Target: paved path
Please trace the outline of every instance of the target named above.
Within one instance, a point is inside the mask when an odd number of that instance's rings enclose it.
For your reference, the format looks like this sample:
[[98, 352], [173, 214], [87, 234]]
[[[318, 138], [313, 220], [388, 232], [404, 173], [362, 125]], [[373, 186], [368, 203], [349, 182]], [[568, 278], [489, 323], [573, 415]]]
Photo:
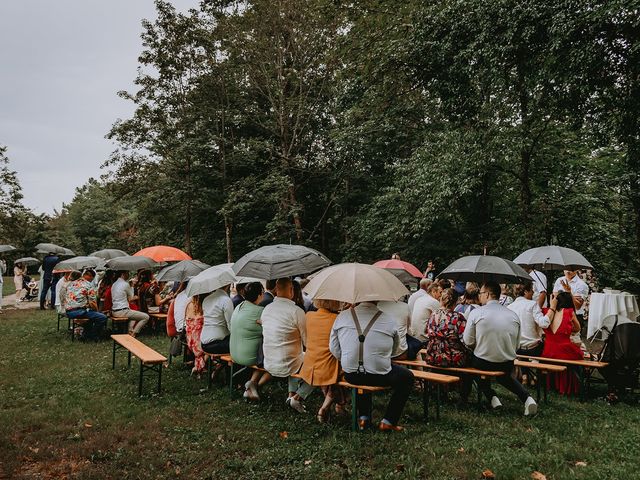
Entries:
[[[15, 294], [16, 293], [4, 296], [2, 300], [2, 310], [16, 310], [15, 303]], [[39, 303], [38, 299], [34, 299], [34, 300], [26, 302], [18, 302], [18, 309], [21, 310], [31, 309], [35, 309], [39, 308]]]

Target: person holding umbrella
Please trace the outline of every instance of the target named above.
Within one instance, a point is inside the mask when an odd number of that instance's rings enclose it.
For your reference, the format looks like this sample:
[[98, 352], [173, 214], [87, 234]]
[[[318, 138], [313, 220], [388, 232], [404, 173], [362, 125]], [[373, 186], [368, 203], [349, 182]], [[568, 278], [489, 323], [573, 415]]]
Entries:
[[48, 291], [51, 290], [51, 296], [50, 300], [52, 308], [55, 308], [55, 284], [53, 284], [53, 269], [60, 259], [55, 253], [51, 252], [44, 257], [42, 265], [43, 273], [43, 280], [42, 289], [40, 293], [40, 309], [45, 310], [45, 303]]

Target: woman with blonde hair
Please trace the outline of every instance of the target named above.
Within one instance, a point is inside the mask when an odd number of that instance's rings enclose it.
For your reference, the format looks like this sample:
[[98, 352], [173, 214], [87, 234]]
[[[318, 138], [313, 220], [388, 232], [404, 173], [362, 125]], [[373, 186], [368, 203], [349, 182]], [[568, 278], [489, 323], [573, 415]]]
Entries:
[[24, 290], [23, 286], [24, 278], [25, 273], [26, 275], [27, 270], [26, 266], [22, 262], [17, 262], [14, 266], [14, 283], [16, 292], [15, 295], [15, 304], [17, 309], [18, 302], [22, 300], [24, 296], [23, 292]]
[[337, 384], [339, 380], [340, 368], [339, 362], [332, 354], [329, 349], [329, 340], [332, 328], [338, 313], [342, 310], [343, 306], [341, 302], [333, 300], [317, 299], [313, 302], [318, 311], [311, 311], [306, 314], [306, 322], [307, 348], [304, 358], [304, 362], [299, 374], [308, 385], [320, 387], [325, 397], [324, 401], [317, 413], [317, 419], [321, 424], [327, 421], [330, 411], [330, 407], [335, 403], [336, 413], [343, 413], [346, 400], [346, 396], [341, 388]]
[[192, 369], [192, 374], [199, 374], [205, 370], [206, 366], [206, 361], [204, 353], [201, 347], [200, 337], [204, 322], [204, 316], [202, 303], [207, 294], [194, 295], [186, 308], [185, 318], [187, 345], [194, 355], [194, 365]]

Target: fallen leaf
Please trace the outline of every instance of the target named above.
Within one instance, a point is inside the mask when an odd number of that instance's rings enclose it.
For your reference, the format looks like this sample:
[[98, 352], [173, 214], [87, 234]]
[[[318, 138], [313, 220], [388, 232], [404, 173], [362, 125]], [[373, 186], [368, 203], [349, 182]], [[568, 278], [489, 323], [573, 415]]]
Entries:
[[587, 463], [583, 461], [576, 461], [575, 464], [575, 466], [580, 467], [586, 467], [587, 465]]
[[222, 442], [224, 438], [223, 434], [219, 434], [217, 438], [218, 440], [218, 441]]
[[37, 454], [39, 452], [39, 448], [28, 447], [30, 451]]
[[457, 453], [464, 453], [465, 451], [463, 447], [459, 447], [461, 448], [457, 449]]
[[89, 423], [85, 423], [84, 426], [84, 427], [88, 428], [92, 428], [93, 425]]
[[305, 460], [304, 463], [304, 465], [310, 465], [312, 462], [312, 460]]
[[288, 433], [287, 431], [283, 431], [279, 433], [280, 438], [283, 439], [287, 439], [288, 437]]
[[403, 472], [405, 471], [405, 467], [404, 464], [397, 464], [395, 468], [397, 472]]
[[482, 478], [485, 479], [495, 479], [495, 475], [491, 470], [487, 469], [485, 469], [482, 473]]
[[531, 478], [534, 480], [547, 480], [545, 475], [540, 472], [536, 471], [534, 471], [533, 473], [532, 471]]

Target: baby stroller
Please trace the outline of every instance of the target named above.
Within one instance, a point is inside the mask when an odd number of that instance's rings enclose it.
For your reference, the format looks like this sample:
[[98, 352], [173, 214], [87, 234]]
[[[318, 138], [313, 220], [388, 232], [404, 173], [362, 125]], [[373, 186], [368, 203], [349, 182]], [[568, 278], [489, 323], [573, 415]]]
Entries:
[[32, 301], [38, 298], [39, 295], [38, 282], [34, 281], [30, 276], [24, 274], [23, 279], [23, 288], [26, 292], [25, 296], [20, 300], [25, 301]]
[[617, 397], [627, 391], [633, 392], [640, 385], [640, 323], [633, 322], [615, 325], [606, 341], [602, 351], [600, 360], [610, 364], [606, 367], [600, 370], [608, 385], [609, 394], [608, 399], [611, 403], [617, 401]]

